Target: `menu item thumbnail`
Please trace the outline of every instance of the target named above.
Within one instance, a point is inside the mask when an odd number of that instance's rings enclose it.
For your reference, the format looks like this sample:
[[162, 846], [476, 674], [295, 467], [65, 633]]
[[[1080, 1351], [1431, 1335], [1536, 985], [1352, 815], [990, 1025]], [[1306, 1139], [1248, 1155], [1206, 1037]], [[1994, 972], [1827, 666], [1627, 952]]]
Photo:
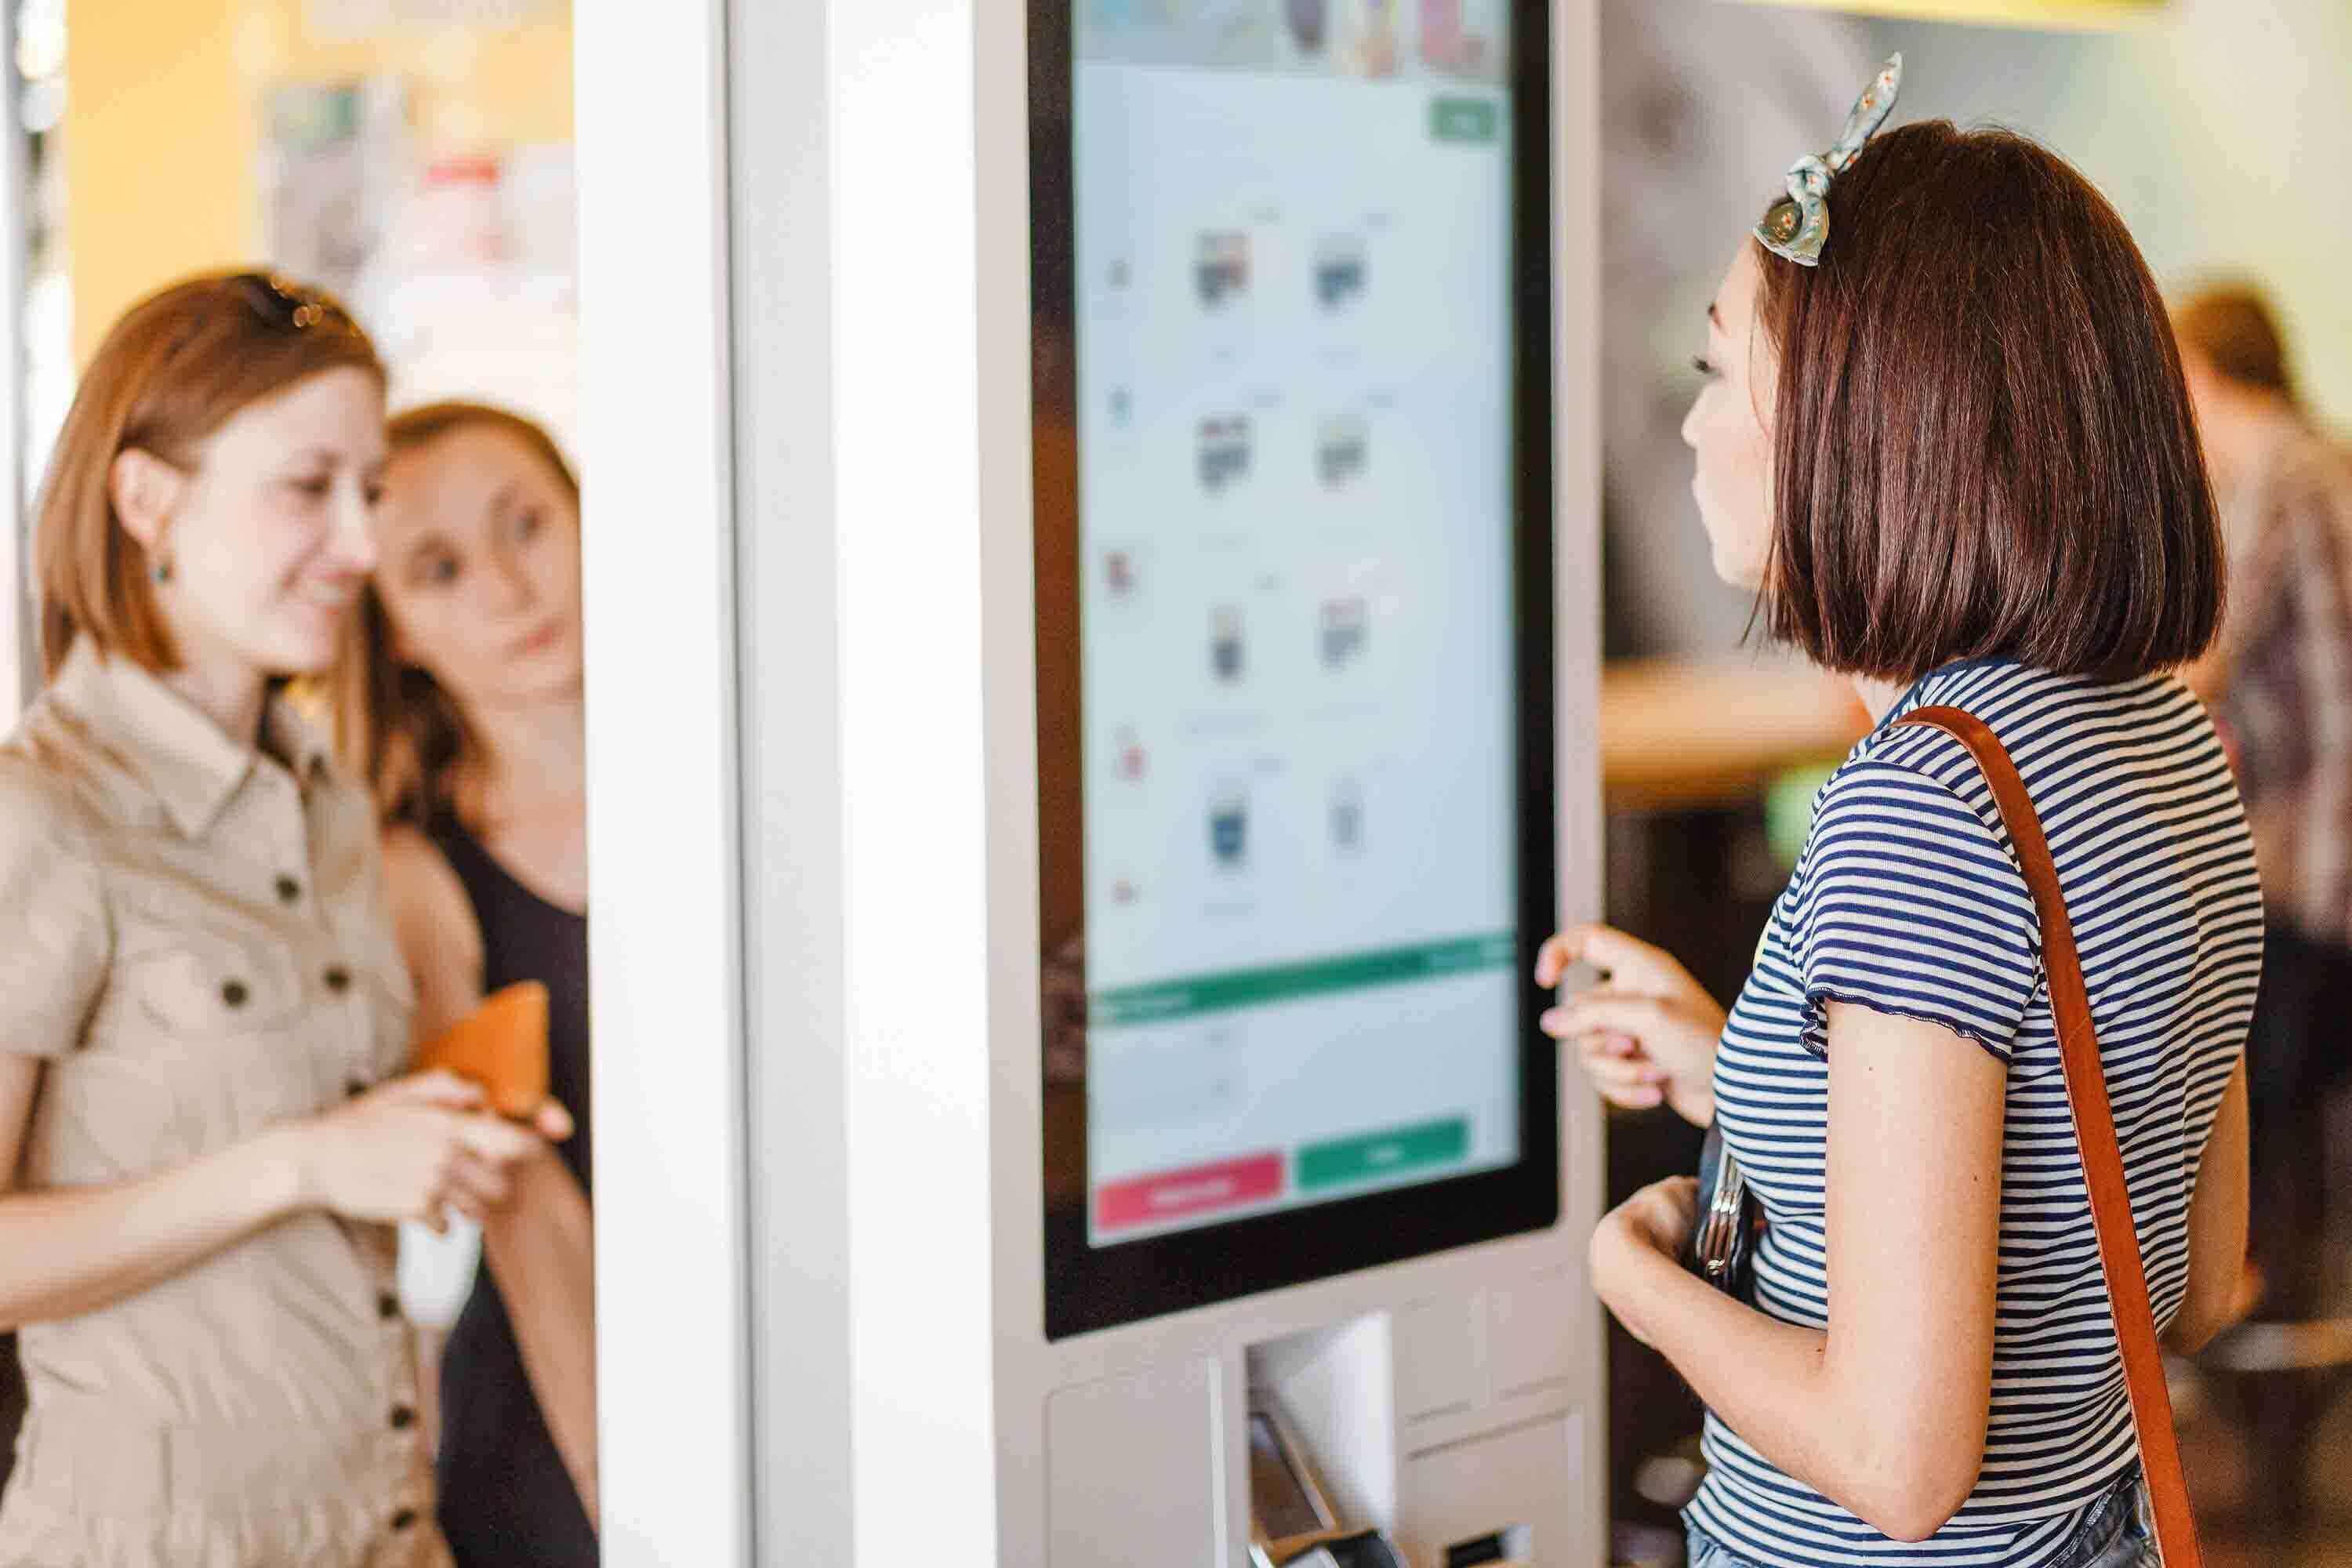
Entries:
[[1106, 550], [1103, 559], [1104, 580], [1107, 592], [1113, 599], [1123, 600], [1132, 596], [1138, 586], [1138, 567], [1134, 552], [1127, 548], [1119, 547]]
[[1346, 68], [1367, 77], [1385, 77], [1394, 74], [1400, 67], [1399, 12], [1403, 0], [1333, 0], [1339, 15], [1341, 60]]
[[1133, 784], [1141, 782], [1148, 773], [1149, 763], [1148, 753], [1133, 727], [1122, 726], [1115, 732], [1113, 752], [1113, 773], [1120, 782]]
[[1341, 414], [1325, 420], [1318, 434], [1315, 465], [1319, 481], [1327, 489], [1342, 489], [1361, 475], [1368, 462], [1369, 434], [1365, 421], [1360, 415]]
[[1498, 71], [1502, 52], [1496, 30], [1500, 18], [1495, 12], [1495, 0], [1421, 0], [1420, 48], [1423, 63], [1432, 70], [1465, 77], [1491, 76]]
[[1329, 798], [1328, 817], [1330, 837], [1334, 852], [1343, 858], [1353, 858], [1362, 848], [1364, 824], [1364, 805], [1360, 787], [1353, 778], [1344, 776], [1334, 782]]
[[1321, 50], [1325, 44], [1328, 17], [1328, 0], [1285, 0], [1286, 19], [1297, 46], [1303, 51], [1315, 52]]
[[1250, 473], [1252, 458], [1253, 431], [1251, 416], [1243, 414], [1202, 418], [1198, 425], [1197, 474], [1202, 489], [1214, 496]]
[[1215, 311], [1247, 292], [1251, 279], [1251, 244], [1246, 231], [1206, 231], [1198, 236], [1194, 266], [1195, 290], [1202, 308]]
[[1362, 656], [1368, 637], [1368, 618], [1366, 603], [1360, 595], [1326, 601], [1321, 607], [1319, 633], [1320, 656], [1325, 668], [1336, 670], [1345, 668]]
[[1244, 672], [1244, 643], [1242, 614], [1236, 606], [1223, 605], [1212, 610], [1211, 664], [1213, 674], [1220, 682], [1230, 685], [1239, 681]]
[[1362, 237], [1349, 234], [1327, 235], [1318, 241], [1313, 262], [1313, 284], [1317, 303], [1326, 310], [1337, 310], [1364, 293], [1369, 280], [1368, 251]]
[[1246, 791], [1238, 784], [1220, 785], [1212, 795], [1208, 815], [1209, 848], [1214, 864], [1228, 870], [1241, 868], [1247, 861], [1249, 805]]

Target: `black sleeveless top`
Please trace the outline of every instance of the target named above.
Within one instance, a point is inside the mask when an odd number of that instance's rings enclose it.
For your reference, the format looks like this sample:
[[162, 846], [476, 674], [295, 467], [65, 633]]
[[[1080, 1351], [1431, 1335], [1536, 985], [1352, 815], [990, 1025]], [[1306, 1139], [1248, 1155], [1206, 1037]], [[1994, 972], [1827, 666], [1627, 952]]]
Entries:
[[[440, 1522], [459, 1568], [592, 1568], [598, 1561], [597, 1539], [530, 1389], [509, 1317], [486, 1266], [447, 1340], [441, 1370], [443, 1431], [437, 1462]], [[485, 994], [525, 979], [542, 982], [550, 994], [551, 1092], [574, 1117], [577, 1131], [559, 1151], [584, 1189], [592, 1192], [585, 918], [551, 904], [524, 886], [456, 823], [443, 823], [429, 835], [463, 885], [482, 932]]]

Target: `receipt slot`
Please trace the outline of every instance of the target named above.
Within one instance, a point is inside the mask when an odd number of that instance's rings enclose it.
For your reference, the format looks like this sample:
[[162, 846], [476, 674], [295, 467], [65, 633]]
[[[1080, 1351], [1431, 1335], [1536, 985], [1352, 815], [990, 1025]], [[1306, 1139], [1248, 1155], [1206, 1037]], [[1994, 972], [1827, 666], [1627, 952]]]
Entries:
[[[1373, 1537], [1413, 1568], [1501, 1562], [1595, 1568], [1605, 1560], [1601, 1319], [1582, 1271], [1602, 1181], [1598, 1110], [1561, 1077], [1529, 973], [1547, 932], [1598, 913], [1597, 71], [1593, 0], [731, 0], [708, 39], [723, 157], [587, 187], [583, 227], [620, 243], [633, 232], [627, 192], [720, 209], [721, 352], [673, 353], [670, 300], [704, 292], [714, 258], [665, 271], [650, 237], [628, 272], [586, 250], [593, 419], [611, 445], [714, 408], [730, 530], [682, 570], [659, 481], [688, 439], [613, 481], [590, 625], [653, 668], [685, 637], [690, 679], [592, 693], [592, 738], [618, 778], [593, 808], [633, 881], [602, 887], [617, 1096], [647, 1127], [621, 1134], [621, 1218], [599, 1238], [614, 1302], [606, 1531], [619, 1562], [687, 1561], [637, 1521], [740, 1484], [745, 1529], [694, 1562], [990, 1563], [1018, 1568], [1230, 1568]], [[666, 1020], [684, 981], [713, 1030], [739, 1026], [741, 1123], [722, 1138], [663, 1108], [728, 1078]], [[736, 871], [730, 920], [710, 921], [656, 895], [719, 847]], [[634, 52], [616, 16], [583, 88], [617, 107]], [[680, 1342], [691, 1382], [624, 1351]], [[667, 380], [625, 386], [631, 356], [660, 353]]]

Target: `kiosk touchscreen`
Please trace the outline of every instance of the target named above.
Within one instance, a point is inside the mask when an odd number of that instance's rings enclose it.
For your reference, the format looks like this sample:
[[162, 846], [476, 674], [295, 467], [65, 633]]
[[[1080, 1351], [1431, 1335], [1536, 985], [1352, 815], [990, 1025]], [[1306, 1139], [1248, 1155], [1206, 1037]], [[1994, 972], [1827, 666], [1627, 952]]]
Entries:
[[1559, 1209], [1555, 1049], [1535, 1027], [1534, 949], [1553, 925], [1548, 43], [1543, 6], [1484, 0], [1034, 0], [1031, 11], [1041, 858], [1045, 994], [1046, 1331], [1052, 1338], [1551, 1224]]

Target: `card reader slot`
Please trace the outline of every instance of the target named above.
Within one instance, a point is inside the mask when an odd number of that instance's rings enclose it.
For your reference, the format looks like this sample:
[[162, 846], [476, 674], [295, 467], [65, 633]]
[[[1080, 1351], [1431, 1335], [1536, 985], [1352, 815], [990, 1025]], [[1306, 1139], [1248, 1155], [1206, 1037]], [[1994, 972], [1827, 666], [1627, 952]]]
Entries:
[[1444, 1551], [1444, 1568], [1478, 1568], [1485, 1564], [1525, 1563], [1530, 1561], [1531, 1533], [1525, 1525], [1513, 1525], [1449, 1545]]

